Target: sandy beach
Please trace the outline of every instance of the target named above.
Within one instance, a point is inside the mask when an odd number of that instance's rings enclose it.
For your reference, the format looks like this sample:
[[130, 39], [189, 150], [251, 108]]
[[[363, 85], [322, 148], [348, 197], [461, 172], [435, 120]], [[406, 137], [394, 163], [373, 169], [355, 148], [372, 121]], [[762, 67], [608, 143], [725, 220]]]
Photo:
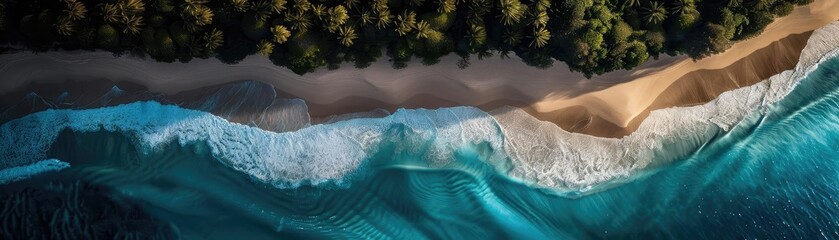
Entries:
[[510, 59], [491, 58], [480, 61], [474, 60], [468, 69], [457, 69], [457, 56], [444, 57], [437, 65], [427, 67], [415, 62], [404, 69], [393, 69], [385, 58], [364, 69], [356, 69], [349, 65], [330, 71], [325, 69], [301, 76], [274, 65], [264, 57], [252, 56], [235, 65], [224, 64], [215, 59], [195, 60], [189, 63], [159, 63], [133, 56], [116, 57], [106, 52], [76, 52], [20, 53], [0, 55], [0, 95], [26, 89], [32, 83], [59, 83], [71, 80], [107, 79], [116, 82], [128, 81], [147, 87], [150, 91], [169, 94], [237, 81], [254, 80], [272, 84], [282, 96], [305, 99], [312, 117], [318, 117], [383, 108], [433, 108], [460, 105], [470, 105], [489, 110], [506, 105], [522, 107], [529, 113], [542, 120], [550, 121], [569, 131], [608, 137], [620, 137], [632, 132], [651, 110], [677, 106], [693, 105], [709, 101], [723, 92], [752, 84], [794, 66], [811, 32], [839, 18], [839, 0], [818, 0], [807, 6], [796, 8], [793, 13], [770, 24], [761, 35], [735, 44], [729, 51], [696, 61], [684, 56], [661, 56], [631, 71], [617, 71], [587, 79], [582, 74], [570, 72], [562, 62], [555, 62], [552, 68], [542, 70], [527, 66], [514, 56]]

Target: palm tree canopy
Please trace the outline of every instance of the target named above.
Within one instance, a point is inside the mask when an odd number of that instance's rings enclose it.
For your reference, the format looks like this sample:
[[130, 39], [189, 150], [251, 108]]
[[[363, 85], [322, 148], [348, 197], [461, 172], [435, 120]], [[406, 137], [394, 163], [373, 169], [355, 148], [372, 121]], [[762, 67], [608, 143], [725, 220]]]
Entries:
[[428, 23], [424, 20], [420, 20], [415, 26], [416, 31], [417, 30], [416, 34], [417, 38], [421, 39], [425, 39], [429, 37], [429, 35], [432, 30], [432, 29]]
[[284, 9], [285, 11], [286, 0], [272, 0], [270, 6], [271, 6], [271, 10], [276, 13], [281, 13]]
[[456, 5], [457, 1], [455, 0], [437, 0], [438, 2], [438, 6], [437, 11], [441, 13], [448, 13], [456, 10]]
[[258, 53], [263, 56], [269, 56], [273, 51], [274, 44], [266, 40], [261, 40], [257, 45]]
[[378, 29], [381, 29], [385, 27], [391, 23], [392, 21], [392, 17], [389, 12], [390, 11], [380, 11], [378, 13], [376, 25]]
[[329, 31], [333, 31], [337, 29], [346, 22], [349, 17], [348, 13], [345, 7], [341, 5], [333, 7], [328, 10], [328, 23], [327, 28]]
[[244, 12], [250, 9], [250, 3], [247, 1], [249, 0], [230, 0], [230, 3], [235, 11], [240, 12]]
[[521, 40], [522, 36], [521, 32], [519, 30], [511, 29], [507, 29], [503, 35], [504, 43], [511, 46], [515, 46], [519, 44]]
[[501, 0], [500, 4], [501, 10], [501, 14], [500, 16], [503, 24], [508, 26], [519, 22], [524, 14], [524, 6], [520, 1], [516, 0]]
[[415, 27], [416, 21], [416, 15], [414, 12], [405, 10], [403, 13], [398, 16], [396, 20], [397, 24], [397, 28], [396, 30], [399, 35], [402, 36], [406, 35], [411, 32], [411, 30]]
[[291, 34], [291, 32], [284, 26], [280, 25], [276, 25], [271, 28], [271, 30], [273, 37], [273, 41], [277, 43], [283, 43], [287, 41]]
[[306, 14], [308, 13], [302, 13], [299, 12], [287, 15], [286, 16], [286, 22], [290, 23], [291, 25], [290, 24], [292, 30], [300, 31], [302, 32], [308, 30], [311, 25], [312, 25], [310, 15]]
[[338, 29], [338, 40], [340, 40], [341, 44], [345, 46], [350, 46], [353, 44], [353, 40], [357, 38], [357, 36], [354, 29], [349, 26], [343, 26]]
[[86, 6], [82, 3], [75, 0], [67, 0], [66, 2], [67, 4], [67, 8], [62, 12], [64, 12], [66, 17], [70, 20], [79, 20], [84, 18], [87, 11]]
[[538, 48], [540, 48], [546, 46], [551, 37], [551, 36], [550, 32], [546, 29], [545, 28], [541, 28], [533, 32], [533, 39], [530, 44], [530, 46], [534, 46]]
[[663, 5], [658, 2], [652, 2], [649, 7], [645, 8], [644, 7], [643, 16], [648, 23], [653, 24], [657, 24], [661, 23], [666, 19], [667, 15], [667, 10]]
[[206, 33], [203, 37], [204, 43], [205, 41], [205, 46], [208, 50], [212, 51], [216, 49], [222, 45], [224, 41], [223, 38], [223, 32], [217, 29], [212, 29], [212, 30]]

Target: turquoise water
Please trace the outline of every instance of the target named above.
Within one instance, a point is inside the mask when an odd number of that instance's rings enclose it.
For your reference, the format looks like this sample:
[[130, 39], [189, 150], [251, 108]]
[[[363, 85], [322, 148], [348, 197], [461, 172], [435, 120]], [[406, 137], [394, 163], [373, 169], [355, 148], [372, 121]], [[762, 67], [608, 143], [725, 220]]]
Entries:
[[575, 198], [567, 198], [509, 178], [504, 174], [510, 163], [498, 158], [504, 152], [492, 143], [457, 144], [446, 164], [430, 164], [425, 160], [437, 136], [420, 136], [397, 124], [386, 129], [386, 140], [377, 143], [374, 153], [341, 182], [328, 182], [285, 188], [255, 180], [247, 171], [240, 171], [217, 159], [212, 146], [202, 142], [169, 142], [158, 146], [152, 151], [139, 149], [134, 135], [107, 129], [88, 132], [62, 131], [45, 156], [68, 162], [71, 167], [0, 187], [6, 199], [25, 188], [46, 188], [49, 183], [82, 181], [108, 190], [103, 193], [138, 209], [171, 228], [175, 236], [203, 239], [265, 239], [288, 238], [505, 239], [694, 238], [758, 238], [839, 239], [839, 116], [839, 57], [821, 64], [789, 95], [762, 115], [754, 114], [727, 134], [722, 132], [688, 158], [663, 167], [653, 174], [607, 190]]

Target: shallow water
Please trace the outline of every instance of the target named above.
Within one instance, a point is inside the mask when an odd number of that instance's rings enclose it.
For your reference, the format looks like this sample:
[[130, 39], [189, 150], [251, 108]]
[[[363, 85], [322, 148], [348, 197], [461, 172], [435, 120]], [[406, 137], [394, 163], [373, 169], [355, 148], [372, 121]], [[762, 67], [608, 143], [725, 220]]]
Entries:
[[[802, 80], [795, 90], [764, 114], [754, 113], [729, 132], [722, 132], [688, 157], [648, 171], [642, 178], [598, 192], [573, 198], [556, 195], [554, 191], [505, 175], [514, 166], [505, 156], [501, 133], [486, 114], [463, 108], [432, 111], [404, 111], [384, 119], [360, 119], [310, 127], [299, 132], [273, 135], [242, 126], [217, 132], [201, 133], [200, 128], [184, 128], [199, 134], [224, 133], [191, 138], [177, 137], [151, 138], [140, 133], [159, 125], [142, 125], [131, 131], [124, 127], [89, 127], [83, 131], [61, 130], [41, 158], [66, 161], [71, 167], [2, 186], [4, 199], [9, 199], [27, 188], [48, 188], [48, 183], [70, 183], [78, 181], [110, 190], [101, 193], [139, 210], [171, 228], [177, 237], [205, 239], [345, 238], [450, 239], [476, 238], [527, 239], [562, 238], [839, 238], [839, 112], [839, 58], [833, 58]], [[205, 115], [152, 104], [134, 106], [184, 117], [161, 125], [189, 125]], [[262, 161], [235, 161], [242, 156], [225, 151], [233, 146], [251, 152]], [[276, 145], [296, 151], [276, 160], [265, 149]], [[333, 154], [346, 147], [338, 144], [359, 145], [354, 149], [364, 153]], [[361, 156], [356, 165], [328, 160]], [[95, 121], [96, 117], [84, 118], [68, 114], [75, 121]], [[9, 210], [3, 210], [4, 228], [9, 226]], [[19, 138], [8, 137], [1, 139], [9, 146]], [[324, 142], [330, 138], [347, 137], [347, 141]], [[345, 131], [366, 126], [367, 132]], [[145, 231], [141, 227], [122, 231]], [[4, 200], [5, 207], [15, 201]]]

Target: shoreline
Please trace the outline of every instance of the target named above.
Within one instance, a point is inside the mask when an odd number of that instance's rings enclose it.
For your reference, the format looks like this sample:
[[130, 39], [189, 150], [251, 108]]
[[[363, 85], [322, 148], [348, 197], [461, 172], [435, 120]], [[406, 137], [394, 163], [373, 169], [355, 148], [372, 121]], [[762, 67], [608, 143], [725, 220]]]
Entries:
[[[246, 80], [254, 80], [270, 84], [280, 91], [278, 96], [304, 99], [314, 120], [333, 115], [366, 111], [381, 108], [391, 110], [395, 108], [435, 108], [459, 105], [477, 106], [486, 111], [506, 105], [521, 107], [540, 120], [548, 120], [570, 131], [605, 137], [622, 137], [634, 131], [651, 110], [707, 102], [723, 92], [752, 84], [793, 67], [811, 31], [839, 19], [839, 2], [819, 0], [809, 5], [796, 8], [790, 16], [779, 18], [756, 37], [736, 43], [730, 50], [694, 62], [685, 56], [662, 56], [657, 60], [651, 60], [632, 71], [617, 71], [586, 79], [579, 73], [570, 72], [564, 63], [558, 61], [547, 71], [526, 66], [520, 60], [493, 58], [475, 62], [464, 71], [455, 66], [456, 57], [451, 56], [432, 66], [423, 66], [415, 63], [402, 70], [392, 69], [387, 60], [382, 60], [365, 69], [355, 69], [347, 65], [332, 71], [323, 69], [300, 77], [287, 69], [275, 66], [265, 57], [252, 56], [235, 65], [227, 65], [215, 59], [198, 60], [188, 63], [159, 63], [136, 57], [115, 57], [106, 52], [75, 52], [21, 53], [0, 55], [0, 80], [0, 95], [27, 90], [32, 84], [104, 79], [115, 82], [129, 82], [143, 86], [152, 92], [169, 94]], [[703, 91], [704, 96], [687, 96], [683, 90], [706, 86], [700, 82], [727, 83], [709, 87]], [[729, 77], [728, 81], [720, 81], [720, 77]], [[758, 64], [775, 63], [772, 67]]]

